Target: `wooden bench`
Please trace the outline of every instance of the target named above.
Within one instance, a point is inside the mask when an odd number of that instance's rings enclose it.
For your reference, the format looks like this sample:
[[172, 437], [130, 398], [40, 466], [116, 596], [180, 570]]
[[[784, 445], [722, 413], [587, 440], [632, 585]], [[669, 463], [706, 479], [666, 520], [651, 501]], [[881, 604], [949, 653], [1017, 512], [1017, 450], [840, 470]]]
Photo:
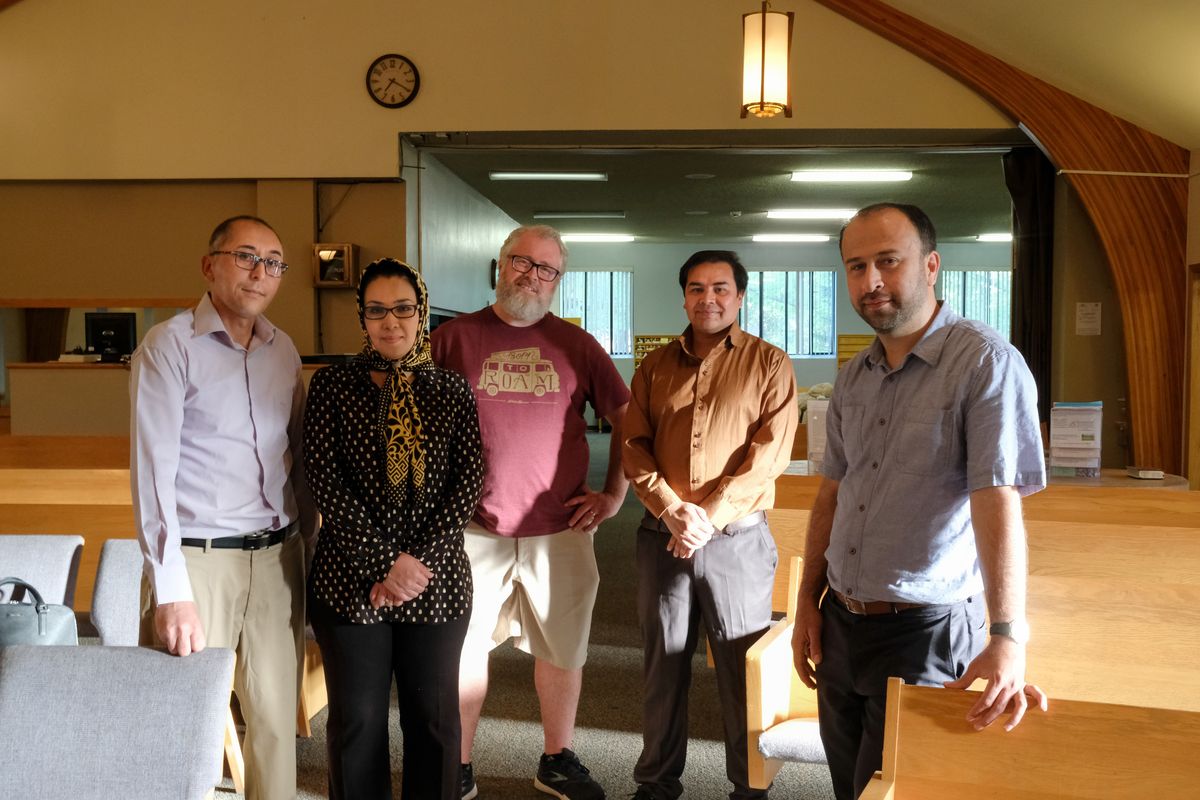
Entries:
[[[135, 538], [129, 471], [129, 441], [127, 437], [8, 437], [0, 437], [0, 535], [18, 533], [77, 533], [85, 539], [77, 578], [74, 608], [78, 612], [90, 611], [101, 548], [109, 538]], [[323, 666], [316, 642], [310, 639], [306, 642], [297, 725], [302, 736], [311, 736], [310, 719], [326, 705]]]
[[1028, 612], [1033, 635], [1028, 646], [1027, 676], [1054, 697], [1110, 703], [1200, 711], [1200, 527], [1200, 492], [1051, 486], [1024, 501], [1029, 554]]
[[[1028, 650], [1027, 678], [1047, 691], [1052, 698], [1200, 712], [1200, 669], [1195, 661], [1200, 650], [1200, 493], [1168, 490], [1053, 485], [1023, 501], [1029, 551], [1028, 614], [1033, 634]], [[748, 696], [751, 728], [794, 716], [808, 716], [809, 692], [791, 671], [790, 629], [777, 625], [751, 652], [766, 662], [755, 667], [763, 676], [754, 696]], [[802, 553], [807, 508], [769, 511], [772, 530], [781, 553]], [[777, 482], [777, 498], [808, 498], [808, 483], [786, 475]], [[750, 752], [751, 774], [770, 781], [780, 764], [763, 760], [753, 745]], [[791, 484], [781, 491], [780, 482]]]
[[998, 724], [976, 733], [965, 721], [966, 712], [976, 700], [976, 693], [928, 687], [911, 687], [894, 677], [888, 687], [883, 768], [862, 794], [860, 800], [957, 800], [964, 798], [1109, 798], [1113, 800], [1143, 800], [1147, 798], [1180, 798], [1200, 796], [1196, 765], [1200, 742], [1200, 713], [1065, 700], [1051, 700], [1049, 712], [1030, 711], [1018, 728], [1006, 733]]

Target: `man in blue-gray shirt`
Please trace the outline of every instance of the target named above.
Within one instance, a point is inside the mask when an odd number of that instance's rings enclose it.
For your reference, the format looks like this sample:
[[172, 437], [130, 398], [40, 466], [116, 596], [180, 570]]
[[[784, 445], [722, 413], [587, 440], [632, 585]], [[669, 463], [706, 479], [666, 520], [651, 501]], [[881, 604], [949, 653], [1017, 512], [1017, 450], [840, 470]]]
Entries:
[[[1042, 690], [1025, 683], [1025, 603], [1026, 549], [1020, 498], [1045, 487], [1045, 471], [1033, 380], [1019, 352], [988, 326], [964, 319], [934, 297], [940, 264], [933, 224], [916, 206], [886, 203], [863, 208], [844, 226], [840, 242], [850, 300], [860, 316], [877, 332], [877, 339], [840, 371], [828, 413], [823, 478], [810, 519], [793, 649], [802, 681], [817, 690], [821, 734], [838, 800], [856, 799], [881, 762], [887, 677], [900, 676], [908, 683], [964, 688], [978, 678], [988, 683], [967, 719], [977, 730], [986, 727], [1011, 708], [1005, 729], [1017, 726], [1030, 701], [1045, 707]], [[992, 627], [985, 632], [985, 600]]]

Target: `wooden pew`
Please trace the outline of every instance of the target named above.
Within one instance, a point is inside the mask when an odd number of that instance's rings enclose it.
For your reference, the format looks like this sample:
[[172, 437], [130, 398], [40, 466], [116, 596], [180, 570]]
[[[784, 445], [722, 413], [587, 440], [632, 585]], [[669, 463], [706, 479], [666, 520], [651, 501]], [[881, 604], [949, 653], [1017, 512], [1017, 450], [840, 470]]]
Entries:
[[75, 611], [89, 611], [102, 542], [110, 538], [133, 538], [135, 534], [128, 469], [40, 469], [0, 468], [0, 534], [24, 533], [37, 534], [72, 533], [84, 537], [84, 545], [77, 582]]
[[[1033, 633], [1028, 649], [1027, 677], [1055, 698], [1200, 712], [1200, 670], [1195, 662], [1200, 649], [1200, 493], [1149, 488], [1053, 485], [1023, 501], [1029, 551], [1028, 613]], [[784, 564], [784, 553], [801, 554], [811, 498], [803, 509], [775, 509], [768, 514]], [[810, 480], [785, 475], [777, 483], [777, 500], [801, 502], [816, 495]], [[790, 698], [799, 682], [793, 675], [788, 680], [764, 678], [759, 708], [771, 709], [779, 697]], [[761, 775], [775, 774], [752, 749], [750, 767]], [[777, 646], [764, 652], [790, 659], [790, 653]], [[776, 637], [791, 636], [772, 630]]]
[[776, 508], [767, 511], [767, 521], [778, 551], [778, 565], [775, 576], [772, 601], [772, 610], [780, 615], [793, 608], [798, 581], [794, 586], [789, 568], [792, 557], [803, 557], [805, 537], [809, 515], [807, 510]]
[[1200, 711], [1200, 545], [1200, 492], [1051, 486], [1024, 501], [1029, 554], [1028, 613], [1033, 634], [1028, 647], [1027, 676], [1054, 697], [1112, 703]]
[[1017, 729], [1006, 733], [999, 723], [977, 733], [964, 721], [967, 711], [977, 698], [975, 693], [928, 687], [910, 687], [893, 677], [888, 688], [883, 769], [862, 794], [860, 800], [960, 800], [964, 798], [1107, 798], [1114, 800], [1198, 797], [1200, 792], [1195, 756], [1200, 747], [1200, 713], [1052, 699], [1048, 713], [1031, 710]]

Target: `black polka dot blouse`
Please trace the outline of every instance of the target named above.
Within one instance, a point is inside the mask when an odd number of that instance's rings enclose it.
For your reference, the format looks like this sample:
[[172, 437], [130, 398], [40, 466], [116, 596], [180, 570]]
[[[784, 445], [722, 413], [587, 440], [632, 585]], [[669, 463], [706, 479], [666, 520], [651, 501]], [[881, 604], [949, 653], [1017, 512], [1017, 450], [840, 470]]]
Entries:
[[[441, 623], [469, 614], [472, 591], [470, 565], [463, 548], [463, 529], [472, 516], [481, 491], [484, 468], [476, 407], [471, 389], [463, 376], [441, 369], [416, 372], [412, 387], [426, 436], [424, 501], [405, 508], [389, 500], [384, 489], [386, 456], [379, 418], [380, 393], [364, 364], [353, 362], [324, 367], [312, 377], [304, 420], [305, 474], [322, 519], [309, 581], [310, 589], [344, 619], [353, 623], [398, 622]], [[372, 609], [368, 598], [372, 585], [382, 580], [402, 553], [413, 555], [434, 574], [421, 595], [397, 606]]]

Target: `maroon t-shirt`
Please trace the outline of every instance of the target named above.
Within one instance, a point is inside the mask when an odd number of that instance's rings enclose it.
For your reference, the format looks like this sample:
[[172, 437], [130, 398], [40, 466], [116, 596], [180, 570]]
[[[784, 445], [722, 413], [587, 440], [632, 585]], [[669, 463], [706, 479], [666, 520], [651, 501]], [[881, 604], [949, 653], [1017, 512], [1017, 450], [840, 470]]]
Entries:
[[514, 327], [503, 322], [490, 307], [440, 325], [432, 335], [432, 356], [439, 366], [462, 373], [475, 391], [486, 471], [475, 521], [491, 533], [514, 537], [542, 535], [566, 530], [573, 509], [564, 506], [565, 501], [583, 491], [589, 466], [584, 407], [589, 402], [600, 416], [606, 416], [629, 401], [630, 393], [609, 356], [589, 333], [549, 313], [532, 327]]

